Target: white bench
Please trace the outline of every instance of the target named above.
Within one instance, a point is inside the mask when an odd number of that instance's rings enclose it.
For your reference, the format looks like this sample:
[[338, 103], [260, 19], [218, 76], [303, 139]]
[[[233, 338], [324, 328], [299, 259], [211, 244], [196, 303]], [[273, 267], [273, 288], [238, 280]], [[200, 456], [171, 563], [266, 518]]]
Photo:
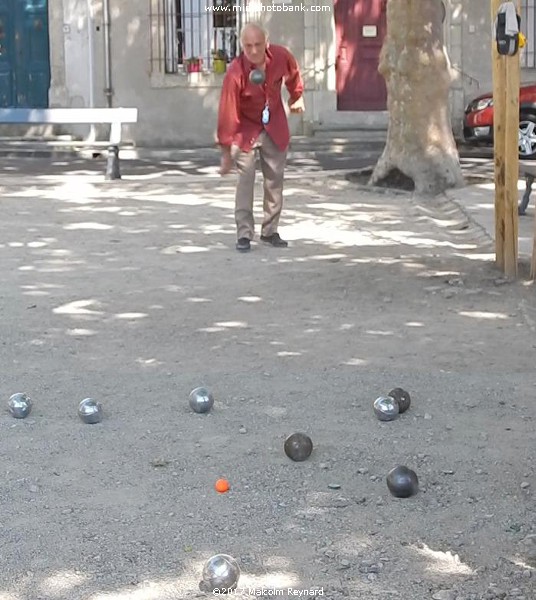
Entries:
[[122, 123], [136, 123], [138, 118], [138, 108], [112, 108], [6, 108], [0, 109], [0, 125], [23, 124], [110, 124], [110, 136], [108, 142], [69, 142], [75, 145], [87, 145], [98, 146], [103, 144], [108, 146], [108, 154], [105, 179], [121, 179], [119, 164], [119, 148], [121, 144]]

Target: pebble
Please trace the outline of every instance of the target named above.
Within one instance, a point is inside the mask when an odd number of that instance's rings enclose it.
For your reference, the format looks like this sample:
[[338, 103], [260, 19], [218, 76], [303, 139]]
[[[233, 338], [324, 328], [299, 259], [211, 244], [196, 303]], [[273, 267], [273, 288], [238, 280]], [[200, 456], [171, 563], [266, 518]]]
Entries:
[[522, 482], [520, 487], [523, 489], [527, 489], [530, 485], [530, 483], [526, 481]]
[[247, 433], [247, 429], [243, 426], [242, 425], [239, 429], [239, 433], [241, 434], [245, 434]]

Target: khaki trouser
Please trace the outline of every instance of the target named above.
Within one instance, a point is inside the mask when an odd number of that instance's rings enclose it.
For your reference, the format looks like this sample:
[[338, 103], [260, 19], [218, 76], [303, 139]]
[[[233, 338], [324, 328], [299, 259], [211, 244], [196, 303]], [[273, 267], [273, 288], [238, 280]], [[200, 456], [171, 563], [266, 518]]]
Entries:
[[260, 235], [269, 236], [276, 233], [283, 204], [283, 186], [284, 174], [287, 152], [279, 149], [264, 130], [260, 135], [250, 152], [243, 152], [237, 147], [233, 147], [233, 155], [238, 171], [238, 179], [235, 198], [235, 218], [237, 229], [237, 238], [247, 238], [251, 240], [254, 238], [254, 223], [253, 210], [256, 154], [258, 150], [263, 178], [264, 195], [263, 202], [264, 216]]

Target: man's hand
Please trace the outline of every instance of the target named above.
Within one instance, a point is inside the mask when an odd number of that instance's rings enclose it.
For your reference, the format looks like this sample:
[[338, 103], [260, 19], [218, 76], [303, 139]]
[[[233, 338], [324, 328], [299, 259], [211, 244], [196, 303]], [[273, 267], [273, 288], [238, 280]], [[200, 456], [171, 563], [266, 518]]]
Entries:
[[304, 101], [302, 96], [297, 100], [289, 105], [290, 111], [292, 114], [303, 113], [305, 109]]
[[232, 171], [233, 165], [233, 161], [231, 155], [230, 149], [222, 149], [222, 152], [220, 164], [220, 169], [219, 171], [222, 176], [226, 175]]

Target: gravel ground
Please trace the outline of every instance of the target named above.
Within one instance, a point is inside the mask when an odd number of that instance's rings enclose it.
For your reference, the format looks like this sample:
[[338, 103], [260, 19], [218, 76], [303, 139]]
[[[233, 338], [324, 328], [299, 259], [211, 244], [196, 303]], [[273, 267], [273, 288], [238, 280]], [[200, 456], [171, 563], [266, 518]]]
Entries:
[[[5, 410], [0, 417], [0, 449], [3, 475], [0, 490], [0, 600], [167, 600], [211, 596], [198, 589], [204, 562], [215, 553], [232, 554], [243, 571], [234, 597], [263, 596], [422, 600], [531, 600], [536, 597], [535, 448], [534, 360], [536, 309], [533, 287], [522, 281], [506, 282], [494, 268], [491, 243], [456, 205], [446, 200], [423, 206], [408, 195], [363, 190], [341, 177], [318, 174], [290, 180], [280, 233], [291, 242], [285, 251], [256, 244], [247, 256], [234, 251], [233, 180], [187, 177], [156, 181], [124, 181], [106, 185], [81, 178], [52, 183], [3, 179], [0, 255], [0, 391], [6, 406], [9, 395], [24, 390], [35, 403], [29, 418], [15, 421]], [[392, 422], [379, 422], [372, 411], [373, 400], [398, 385], [412, 396], [411, 409]], [[395, 499], [386, 488], [386, 474], [399, 463], [414, 469], [420, 478], [420, 492], [410, 499]], [[299, 430], [311, 436], [315, 447], [308, 461], [292, 463], [283, 452], [284, 438]], [[208, 385], [217, 401], [206, 416], [191, 412], [187, 394], [197, 385]], [[76, 407], [85, 396], [100, 400], [106, 416], [99, 425], [85, 425], [78, 419]], [[220, 476], [229, 479], [231, 491], [218, 495], [212, 486]]]

